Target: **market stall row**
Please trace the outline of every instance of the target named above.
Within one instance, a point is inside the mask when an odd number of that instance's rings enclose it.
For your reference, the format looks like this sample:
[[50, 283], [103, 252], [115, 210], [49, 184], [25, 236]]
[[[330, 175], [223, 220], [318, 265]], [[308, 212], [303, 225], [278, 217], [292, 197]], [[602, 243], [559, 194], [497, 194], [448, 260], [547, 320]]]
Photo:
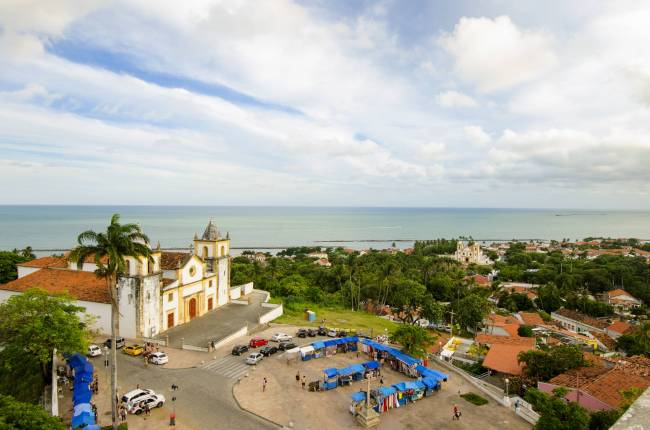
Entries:
[[71, 422], [72, 429], [76, 429], [81, 428], [85, 430], [99, 430], [100, 428], [95, 421], [95, 416], [91, 404], [92, 392], [90, 388], [90, 384], [93, 380], [94, 370], [93, 365], [88, 361], [86, 357], [78, 353], [76, 353], [67, 359], [69, 365], [74, 371], [73, 394], [73, 414]]
[[310, 389], [328, 390], [336, 388], [340, 386], [348, 385], [354, 381], [359, 381], [364, 379], [367, 377], [374, 377], [375, 373], [379, 366], [379, 363], [375, 361], [371, 361], [361, 364], [354, 364], [344, 368], [328, 368], [323, 370], [324, 376], [323, 380], [318, 385], [318, 386], [310, 384]]
[[357, 343], [360, 339], [356, 336], [350, 336], [348, 337], [338, 338], [321, 341], [317, 341], [300, 349], [300, 354], [303, 361], [305, 361], [317, 358], [328, 357], [338, 353], [344, 353], [350, 351], [357, 351]]

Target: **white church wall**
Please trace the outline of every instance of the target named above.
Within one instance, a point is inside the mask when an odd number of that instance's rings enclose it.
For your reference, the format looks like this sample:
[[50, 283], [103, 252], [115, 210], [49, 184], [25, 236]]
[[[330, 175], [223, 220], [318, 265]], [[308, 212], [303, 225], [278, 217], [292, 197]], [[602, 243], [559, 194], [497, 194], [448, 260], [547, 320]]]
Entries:
[[229, 298], [229, 287], [228, 270], [229, 258], [222, 258], [218, 260], [218, 284], [217, 301], [217, 305], [220, 306], [224, 305], [228, 302]]
[[143, 313], [142, 317], [143, 321], [143, 335], [146, 337], [154, 337], [161, 329], [159, 322], [160, 316], [160, 298], [159, 280], [157, 276], [151, 276], [143, 279]]
[[119, 290], [120, 292], [119, 298], [120, 326], [119, 331], [121, 336], [127, 338], [135, 338], [137, 334], [136, 325], [136, 280], [131, 278], [124, 278], [120, 280]]

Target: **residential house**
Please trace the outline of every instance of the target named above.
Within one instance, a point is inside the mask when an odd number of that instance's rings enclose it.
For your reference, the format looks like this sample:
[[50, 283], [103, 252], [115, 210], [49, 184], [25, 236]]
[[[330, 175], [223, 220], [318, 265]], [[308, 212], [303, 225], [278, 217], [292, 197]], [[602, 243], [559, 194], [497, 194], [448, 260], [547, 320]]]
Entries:
[[613, 339], [616, 339], [623, 335], [633, 330], [633, 326], [626, 322], [618, 320], [620, 321], [616, 321], [607, 327], [605, 329], [605, 333]]
[[521, 311], [514, 315], [522, 325], [534, 327], [542, 327], [546, 325], [539, 313], [535, 312], [525, 312]]
[[490, 347], [484, 359], [482, 366], [492, 371], [507, 375], [521, 375], [523, 370], [522, 364], [518, 360], [519, 353], [535, 349], [536, 342], [535, 338], [531, 338], [515, 336], [509, 337], [484, 334], [478, 334], [474, 341], [480, 345]]
[[491, 285], [491, 278], [488, 276], [483, 275], [479, 274], [473, 274], [475, 275], [466, 276], [464, 279], [469, 282], [469, 283], [474, 284], [480, 287], [490, 287]]
[[633, 356], [621, 360], [612, 367], [605, 367], [596, 365], [570, 370], [553, 378], [547, 382], [538, 382], [538, 389], [551, 394], [557, 387], [563, 387], [569, 390], [565, 397], [566, 400], [576, 402], [591, 412], [616, 409], [620, 407], [624, 401], [621, 391], [636, 388], [644, 390], [650, 386], [650, 359], [640, 356]]
[[518, 329], [520, 324], [517, 318], [513, 316], [502, 316], [494, 313], [487, 316], [483, 321], [483, 332], [489, 334], [500, 336], [518, 336]]
[[607, 303], [614, 307], [617, 311], [622, 312], [628, 312], [632, 309], [641, 306], [642, 302], [638, 299], [633, 296], [629, 293], [622, 289], [615, 289], [606, 293], [605, 299]]
[[551, 313], [551, 318], [558, 323], [564, 328], [571, 331], [579, 333], [590, 332], [604, 333], [604, 329], [609, 325], [606, 321], [601, 321], [583, 314], [577, 311], [561, 308]]

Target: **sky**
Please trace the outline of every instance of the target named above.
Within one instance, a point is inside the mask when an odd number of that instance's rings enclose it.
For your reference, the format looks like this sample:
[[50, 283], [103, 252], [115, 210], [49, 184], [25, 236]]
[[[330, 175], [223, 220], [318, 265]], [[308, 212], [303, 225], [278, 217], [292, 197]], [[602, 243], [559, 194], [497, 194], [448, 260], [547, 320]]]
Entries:
[[547, 0], [543, 2], [492, 1], [214, 0], [2, 0], [0, 10], [0, 204], [266, 205], [578, 208], [650, 209], [650, 1]]

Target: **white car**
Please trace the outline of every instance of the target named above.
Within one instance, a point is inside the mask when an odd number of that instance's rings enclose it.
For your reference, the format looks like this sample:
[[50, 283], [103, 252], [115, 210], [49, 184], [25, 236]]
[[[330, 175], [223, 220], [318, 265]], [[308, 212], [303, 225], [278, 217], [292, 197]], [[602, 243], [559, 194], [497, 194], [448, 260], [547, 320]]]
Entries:
[[261, 353], [257, 352], [252, 352], [245, 360], [246, 364], [253, 365], [255, 365], [263, 359], [264, 357]]
[[168, 363], [169, 359], [167, 354], [163, 352], [153, 352], [149, 357], [149, 361], [154, 364], [161, 365]]
[[139, 389], [139, 388], [129, 392], [122, 396], [121, 400], [126, 406], [127, 410], [131, 409], [134, 404], [138, 402], [146, 396], [155, 394], [153, 390], [147, 389]]
[[102, 349], [98, 346], [94, 344], [90, 344], [88, 348], [88, 352], [87, 355], [91, 357], [95, 357], [103, 355], [102, 354]]
[[338, 336], [338, 331], [335, 329], [330, 329], [327, 331], [327, 335], [328, 337], [332, 337], [334, 338]]
[[278, 332], [280, 333], [276, 333], [272, 336], [271, 340], [277, 342], [283, 342], [292, 340], [292, 336], [288, 335], [289, 334]]
[[145, 411], [145, 406], [148, 405], [150, 409], [162, 407], [165, 402], [165, 397], [161, 394], [150, 394], [139, 398], [132, 405], [128, 410], [129, 413], [139, 415]]

